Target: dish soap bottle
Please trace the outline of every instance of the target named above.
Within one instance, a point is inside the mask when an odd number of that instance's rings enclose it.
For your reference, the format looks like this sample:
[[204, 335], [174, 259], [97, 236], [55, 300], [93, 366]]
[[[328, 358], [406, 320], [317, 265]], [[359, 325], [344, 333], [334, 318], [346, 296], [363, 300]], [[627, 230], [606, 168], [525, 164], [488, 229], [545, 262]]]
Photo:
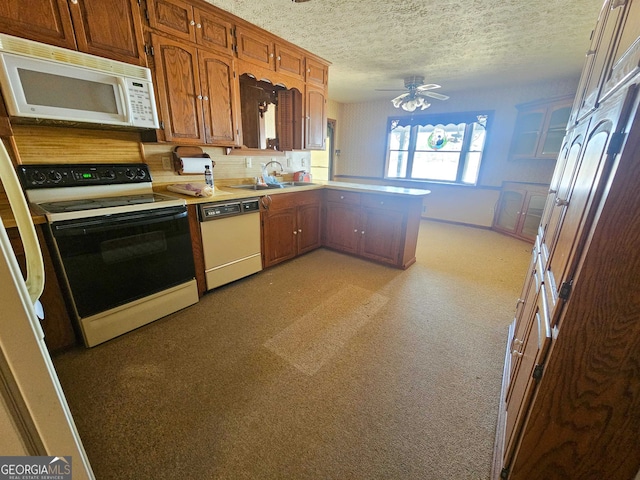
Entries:
[[204, 174], [205, 178], [205, 183], [210, 186], [213, 187], [213, 175], [211, 169], [209, 165], [205, 165], [205, 170]]

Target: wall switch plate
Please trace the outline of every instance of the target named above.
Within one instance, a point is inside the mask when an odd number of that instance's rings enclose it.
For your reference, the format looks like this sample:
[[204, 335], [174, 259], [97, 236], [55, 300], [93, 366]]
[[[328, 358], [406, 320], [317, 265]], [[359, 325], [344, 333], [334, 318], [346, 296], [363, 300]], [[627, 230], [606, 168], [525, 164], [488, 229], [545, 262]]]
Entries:
[[171, 161], [170, 157], [162, 157], [162, 163], [163, 169], [167, 171], [171, 171], [172, 169]]
[[306, 160], [307, 159], [303, 158], [301, 160], [301, 166], [304, 166], [302, 167], [306, 166]]
[[246, 157], [245, 162], [246, 169], [247, 168], [251, 168], [252, 166], [252, 158], [250, 157]]
[[287, 159], [286, 163], [288, 168], [291, 168], [292, 166], [292, 162], [291, 158], [287, 158]]

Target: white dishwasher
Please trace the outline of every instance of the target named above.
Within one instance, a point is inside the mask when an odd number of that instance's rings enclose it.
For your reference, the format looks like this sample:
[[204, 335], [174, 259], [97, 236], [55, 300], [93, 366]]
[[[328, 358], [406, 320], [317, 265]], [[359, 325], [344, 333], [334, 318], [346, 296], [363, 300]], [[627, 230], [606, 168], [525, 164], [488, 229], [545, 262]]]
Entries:
[[200, 225], [201, 229], [207, 291], [229, 283], [262, 270], [259, 198], [252, 198], [243, 200], [209, 203], [199, 205]]

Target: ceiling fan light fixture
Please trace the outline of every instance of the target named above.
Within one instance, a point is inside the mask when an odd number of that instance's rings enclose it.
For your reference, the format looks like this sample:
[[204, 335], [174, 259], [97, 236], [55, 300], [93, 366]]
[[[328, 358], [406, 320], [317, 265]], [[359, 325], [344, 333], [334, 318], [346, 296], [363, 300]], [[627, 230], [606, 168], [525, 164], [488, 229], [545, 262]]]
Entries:
[[424, 110], [430, 107], [431, 104], [425, 101], [425, 99], [421, 96], [415, 96], [414, 98], [408, 97], [404, 99], [397, 101], [392, 101], [395, 108], [401, 108], [406, 111], [411, 112], [415, 111], [418, 107], [420, 110]]

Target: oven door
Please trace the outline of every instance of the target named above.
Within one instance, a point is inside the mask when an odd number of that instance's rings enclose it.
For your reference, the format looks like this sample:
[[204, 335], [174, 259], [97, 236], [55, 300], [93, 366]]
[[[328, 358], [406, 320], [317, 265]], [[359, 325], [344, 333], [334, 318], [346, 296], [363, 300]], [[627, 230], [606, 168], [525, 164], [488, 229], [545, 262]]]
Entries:
[[164, 290], [194, 279], [195, 273], [186, 207], [182, 206], [146, 211], [55, 222], [51, 224], [51, 230], [63, 268], [72, 302], [78, 318], [84, 318]]

